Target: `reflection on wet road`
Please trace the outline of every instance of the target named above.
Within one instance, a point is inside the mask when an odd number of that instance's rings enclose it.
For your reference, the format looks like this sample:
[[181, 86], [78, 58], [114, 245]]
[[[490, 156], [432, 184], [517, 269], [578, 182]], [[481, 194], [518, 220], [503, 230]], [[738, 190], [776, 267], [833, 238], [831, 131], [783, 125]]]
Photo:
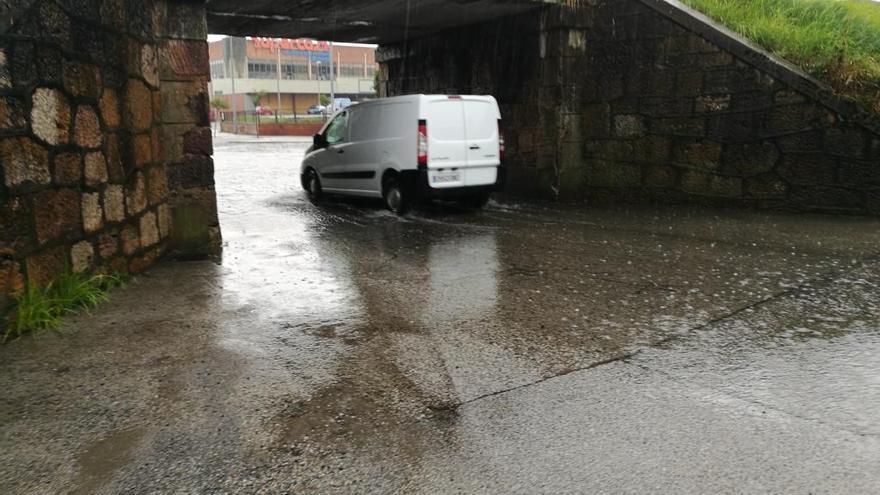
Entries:
[[300, 190], [296, 173], [306, 143], [220, 139], [216, 148], [217, 184], [224, 241], [223, 263], [165, 263], [117, 295], [94, 315], [72, 318], [65, 336], [22, 341], [0, 349], [0, 386], [9, 391], [0, 402], [0, 492], [41, 493], [75, 489], [111, 493], [189, 492], [234, 493], [370, 493], [751, 492], [873, 492], [880, 483], [880, 290], [880, 221], [869, 219], [643, 207], [617, 211], [523, 203], [493, 203], [484, 211], [434, 205], [399, 219], [371, 201], [340, 200], [312, 206]]

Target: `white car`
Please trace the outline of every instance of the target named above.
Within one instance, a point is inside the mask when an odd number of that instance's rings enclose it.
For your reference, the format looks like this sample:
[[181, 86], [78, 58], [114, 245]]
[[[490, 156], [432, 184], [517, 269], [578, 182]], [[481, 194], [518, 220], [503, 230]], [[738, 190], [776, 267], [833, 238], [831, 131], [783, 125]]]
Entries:
[[360, 102], [336, 113], [314, 138], [314, 143], [306, 153], [301, 166], [301, 183], [311, 199], [316, 201], [325, 193], [383, 198], [386, 206], [395, 213], [403, 213], [416, 198], [457, 198], [478, 207], [484, 205], [491, 192], [499, 188], [502, 178], [501, 167], [504, 151], [500, 114], [496, 100], [491, 96], [451, 95], [409, 95]]

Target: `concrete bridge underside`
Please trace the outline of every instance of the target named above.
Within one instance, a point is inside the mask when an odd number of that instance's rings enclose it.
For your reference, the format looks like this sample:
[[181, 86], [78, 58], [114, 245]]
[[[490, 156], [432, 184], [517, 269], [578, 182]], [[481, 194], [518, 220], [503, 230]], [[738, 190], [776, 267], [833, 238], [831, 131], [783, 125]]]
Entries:
[[238, 0], [209, 0], [206, 5], [209, 31], [213, 33], [243, 36], [257, 35], [275, 37], [308, 37], [341, 41], [385, 44], [424, 36], [448, 29], [482, 22], [539, 8], [547, 3], [539, 0], [387, 0], [368, 2], [357, 0], [340, 0], [326, 1], [304, 0], [291, 2], [272, 0], [260, 0], [245, 2]]

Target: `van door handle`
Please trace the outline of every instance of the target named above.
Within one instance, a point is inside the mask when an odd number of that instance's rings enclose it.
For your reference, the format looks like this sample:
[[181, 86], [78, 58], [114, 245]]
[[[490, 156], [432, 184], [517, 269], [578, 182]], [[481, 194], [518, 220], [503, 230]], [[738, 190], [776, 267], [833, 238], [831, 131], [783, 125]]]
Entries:
[[480, 146], [476, 145], [472, 145], [468, 148], [471, 150], [476, 150], [480, 149]]

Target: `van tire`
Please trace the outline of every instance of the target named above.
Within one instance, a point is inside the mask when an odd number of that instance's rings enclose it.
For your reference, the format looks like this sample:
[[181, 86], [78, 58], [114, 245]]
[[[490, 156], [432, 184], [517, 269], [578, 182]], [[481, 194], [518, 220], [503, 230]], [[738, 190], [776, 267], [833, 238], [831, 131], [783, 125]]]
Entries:
[[386, 178], [383, 183], [383, 200], [387, 209], [399, 215], [404, 214], [408, 208], [408, 200], [397, 177], [392, 175]]
[[320, 201], [322, 197], [322, 189], [319, 176], [314, 169], [309, 169], [306, 173], [304, 184], [309, 200], [316, 203]]

